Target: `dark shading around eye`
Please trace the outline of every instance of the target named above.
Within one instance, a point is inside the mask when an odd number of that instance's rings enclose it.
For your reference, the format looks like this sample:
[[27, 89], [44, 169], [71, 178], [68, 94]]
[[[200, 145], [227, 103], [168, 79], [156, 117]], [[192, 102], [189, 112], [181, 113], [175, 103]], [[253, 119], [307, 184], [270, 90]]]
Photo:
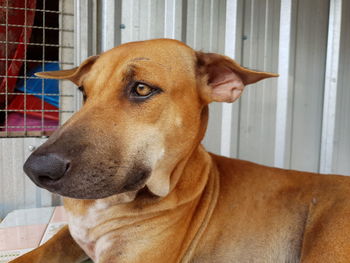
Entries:
[[[126, 98], [130, 101], [138, 103], [144, 102], [145, 101], [157, 94], [162, 92], [163, 90], [160, 88], [145, 81], [139, 80], [137, 78], [137, 74], [138, 66], [133, 64], [129, 64], [127, 68], [124, 74], [123, 73], [122, 81], [124, 84], [123, 94], [124, 98]], [[145, 59], [147, 60], [148, 59], [141, 57], [143, 58], [136, 58], [141, 60]]]
[[82, 92], [83, 96], [83, 101], [85, 104], [87, 97], [85, 90], [83, 86], [79, 86], [78, 89]]

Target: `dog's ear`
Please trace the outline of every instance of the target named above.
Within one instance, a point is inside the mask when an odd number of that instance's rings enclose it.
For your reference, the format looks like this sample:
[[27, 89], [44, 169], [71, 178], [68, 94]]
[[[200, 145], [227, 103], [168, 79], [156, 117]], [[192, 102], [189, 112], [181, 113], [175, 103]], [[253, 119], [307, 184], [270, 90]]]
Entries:
[[278, 76], [278, 74], [264, 72], [260, 72], [244, 68], [229, 57], [213, 53], [196, 52], [197, 64], [197, 75], [200, 79], [201, 83], [201, 91], [200, 91], [202, 99], [207, 103], [214, 101], [221, 102], [233, 102], [239, 98], [245, 86], [246, 85], [251, 84], [263, 79]]
[[84, 78], [89, 71], [91, 67], [94, 63], [97, 60], [98, 56], [92, 56], [83, 61], [83, 63], [78, 67], [76, 67], [72, 69], [55, 71], [42, 72], [38, 72], [34, 74], [40, 78], [53, 79], [66, 79], [71, 81], [77, 85], [77, 86], [81, 86]]

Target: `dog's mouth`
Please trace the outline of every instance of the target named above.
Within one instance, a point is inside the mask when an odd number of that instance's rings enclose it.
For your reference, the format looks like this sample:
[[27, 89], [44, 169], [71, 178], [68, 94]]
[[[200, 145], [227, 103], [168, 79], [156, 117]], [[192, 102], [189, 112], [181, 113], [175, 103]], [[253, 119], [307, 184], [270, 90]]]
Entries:
[[80, 162], [74, 163], [71, 162], [62, 169], [56, 169], [60, 174], [56, 174], [52, 171], [47, 169], [48, 165], [43, 163], [39, 165], [28, 158], [24, 166], [25, 172], [36, 185], [49, 191], [67, 197], [81, 199], [98, 199], [105, 198], [110, 196], [127, 192], [138, 191], [145, 187], [147, 181], [151, 174], [151, 170], [144, 165], [136, 164], [129, 166], [110, 165], [112, 164], [100, 162], [94, 165], [81, 165]]
[[136, 171], [134, 175], [129, 177], [126, 181], [122, 191], [133, 191], [138, 190], [144, 187], [148, 178], [150, 177], [150, 172], [147, 170], [139, 170], [141, 171]]
[[113, 195], [125, 193], [127, 192], [138, 191], [145, 187], [149, 174], [148, 172], [144, 172], [140, 171], [131, 177], [125, 182], [121, 184], [116, 184], [112, 181], [109, 183], [102, 180], [100, 184], [91, 184], [93, 185], [85, 184], [78, 188], [75, 184], [71, 184], [66, 182], [59, 183], [51, 182], [45, 185], [45, 188], [50, 191], [61, 195], [67, 197], [82, 199], [99, 199], [108, 197]]
[[100, 183], [94, 183], [86, 182], [76, 183], [64, 177], [58, 180], [53, 180], [45, 176], [40, 177], [36, 183], [40, 187], [45, 189], [51, 192], [67, 197], [79, 199], [98, 199], [105, 198], [110, 196], [127, 192], [138, 191], [144, 188], [148, 179], [151, 174], [147, 171], [138, 171], [130, 177], [122, 184], [117, 184], [113, 181], [109, 182], [105, 180], [101, 180]]

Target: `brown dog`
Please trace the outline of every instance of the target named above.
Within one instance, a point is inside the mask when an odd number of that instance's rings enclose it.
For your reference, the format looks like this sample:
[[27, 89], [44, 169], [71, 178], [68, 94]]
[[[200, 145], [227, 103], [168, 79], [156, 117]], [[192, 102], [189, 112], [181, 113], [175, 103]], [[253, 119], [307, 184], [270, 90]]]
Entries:
[[17, 262], [59, 262], [63, 263], [78, 262], [88, 255], [96, 262], [336, 262], [350, 262], [350, 179], [342, 176], [329, 176], [271, 168], [244, 161], [226, 158], [210, 154], [200, 145], [207, 125], [208, 104], [213, 101], [233, 102], [239, 97], [245, 85], [277, 75], [253, 71], [243, 68], [229, 58], [221, 55], [197, 52], [180, 42], [164, 39], [124, 44], [98, 56], [89, 58], [77, 69], [39, 73], [39, 77], [71, 80], [82, 89], [85, 102], [83, 108], [31, 155], [24, 167], [25, 171], [36, 184], [51, 191], [65, 196], [64, 203], [69, 219], [69, 228], [62, 229], [55, 237], [39, 248], [13, 261]]

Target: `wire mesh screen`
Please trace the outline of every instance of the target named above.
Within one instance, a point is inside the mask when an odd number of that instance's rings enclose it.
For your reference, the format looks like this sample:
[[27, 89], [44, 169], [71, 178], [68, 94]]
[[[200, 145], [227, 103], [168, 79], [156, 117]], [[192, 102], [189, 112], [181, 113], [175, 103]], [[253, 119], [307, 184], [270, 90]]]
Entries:
[[37, 0], [0, 0], [0, 137], [33, 136], [46, 136], [53, 132], [59, 125], [64, 113], [72, 114], [73, 110], [63, 106], [67, 100], [73, 101], [73, 93], [64, 93], [64, 87], [56, 80], [45, 80], [37, 78], [34, 74], [35, 72], [56, 70], [73, 67], [74, 48], [73, 41], [73, 9], [67, 1]]

